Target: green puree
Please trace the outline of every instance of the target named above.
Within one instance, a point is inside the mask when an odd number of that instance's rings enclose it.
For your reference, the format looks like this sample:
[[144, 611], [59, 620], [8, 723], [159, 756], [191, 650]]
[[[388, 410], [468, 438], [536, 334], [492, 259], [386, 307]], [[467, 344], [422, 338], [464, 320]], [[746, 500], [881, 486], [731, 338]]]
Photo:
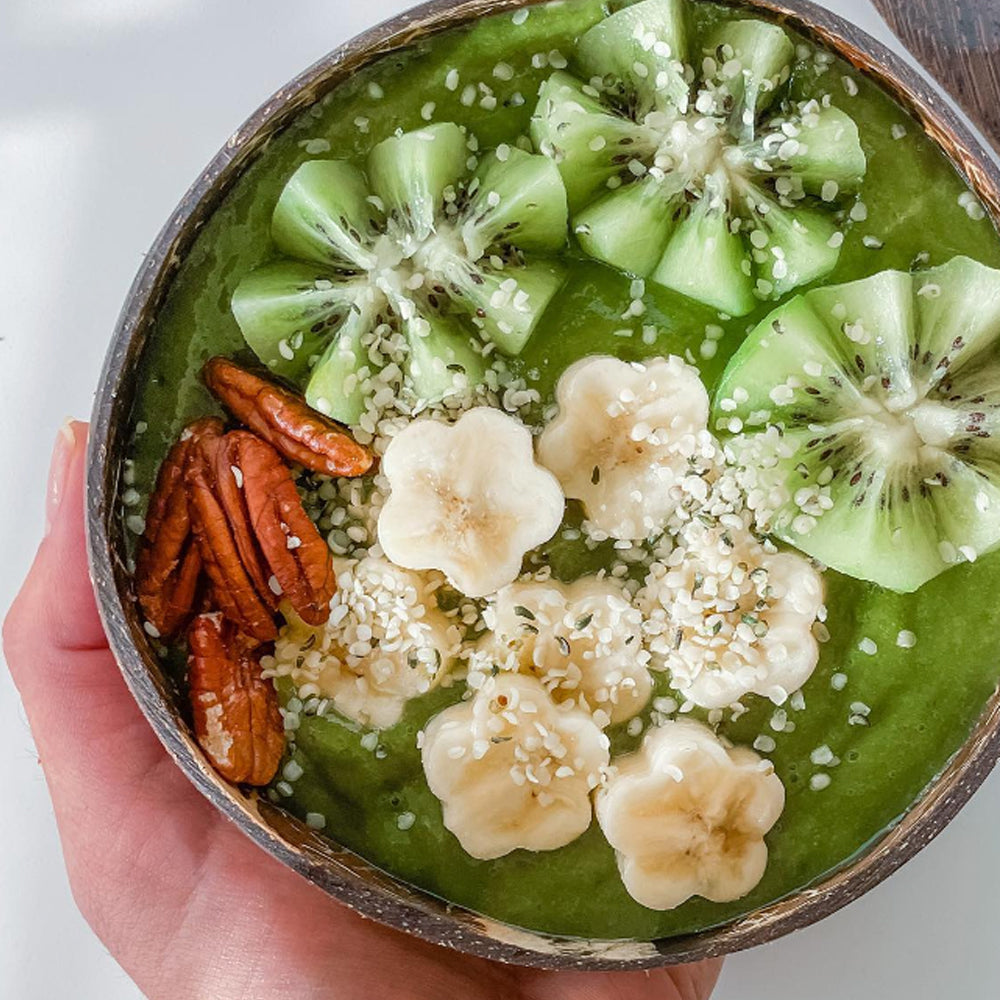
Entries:
[[[749, 697], [750, 712], [720, 730], [735, 743], [751, 744], [760, 733], [775, 738], [772, 760], [789, 793], [784, 817], [769, 837], [771, 861], [760, 887], [738, 903], [716, 904], [696, 899], [669, 913], [652, 912], [633, 902], [622, 887], [612, 854], [595, 823], [579, 841], [543, 855], [520, 851], [494, 862], [474, 861], [442, 826], [440, 806], [424, 784], [415, 734], [435, 712], [462, 697], [460, 684], [413, 703], [399, 726], [365, 740], [356, 725], [303, 717], [294, 755], [304, 772], [282, 803], [296, 814], [323, 813], [330, 836], [406, 880], [457, 903], [524, 927], [571, 935], [648, 938], [690, 932], [728, 920], [807, 885], [849, 859], [898, 820], [964, 741], [1000, 677], [1000, 553], [950, 571], [907, 597], [828, 572], [829, 633], [818, 668], [803, 692], [806, 708], [785, 707], [794, 732], [773, 731], [773, 704]], [[272, 143], [205, 227], [174, 283], [147, 352], [136, 419], [149, 425], [135, 441], [135, 485], [145, 495], [168, 444], [187, 420], [215, 409], [196, 378], [202, 362], [215, 353], [234, 353], [245, 346], [228, 308], [232, 291], [243, 276], [274, 254], [268, 236], [269, 217], [286, 178], [310, 155], [302, 144], [308, 139], [328, 139], [332, 155], [362, 163], [371, 147], [397, 130], [420, 127], [424, 102], [435, 101], [434, 120], [466, 123], [487, 149], [526, 132], [538, 87], [552, 68], [531, 68], [534, 53], [572, 52], [574, 40], [603, 14], [598, 0], [582, 0], [532, 11], [525, 24], [514, 24], [509, 13], [433, 39], [356, 75]], [[920, 128], [875, 87], [861, 79], [853, 97], [843, 83], [848, 66], [836, 61], [822, 77], [811, 68], [793, 82], [798, 98], [828, 93], [858, 124], [870, 165], [862, 196], [870, 214], [850, 229], [840, 263], [827, 283], [857, 279], [889, 267], [907, 269], [922, 252], [936, 265], [962, 253], [1000, 267], [1000, 242], [988, 221], [974, 221], [958, 201], [965, 184]], [[607, 352], [628, 359], [691, 351], [711, 389], [745, 333], [772, 308], [765, 304], [752, 316], [722, 323], [715, 312], [649, 283], [644, 318], [622, 321], [631, 299], [630, 280], [609, 269], [573, 256], [571, 278], [524, 353], [523, 370], [538, 368], [544, 398], [568, 364], [585, 355]], [[559, 578], [598, 569], [606, 555], [557, 538], [546, 551]], [[499, 98], [495, 111], [461, 103], [464, 86], [483, 79]], [[699, 350], [709, 323], [725, 328], [715, 356], [704, 361]], [[843, 763], [828, 770], [810, 763], [810, 753], [825, 743]], [[725, 16], [721, 8], [708, 4], [691, 7], [699, 23]], [[620, 727], [611, 733], [615, 753], [639, 743]], [[848, 724], [858, 702], [870, 707], [869, 725]], [[491, 69], [502, 60], [515, 70], [511, 81], [496, 79]], [[897, 647], [897, 634], [905, 628], [917, 636], [914, 649]], [[809, 778], [822, 771], [833, 779], [826, 789], [812, 790]], [[643, 323], [661, 331], [652, 347], [640, 338]], [[461, 73], [457, 92], [443, 84], [452, 67]], [[878, 644], [873, 656], [858, 649], [865, 637]], [[865, 235], [884, 241], [883, 250], [863, 245]], [[847, 685], [836, 691], [830, 677], [846, 673]], [[412, 827], [400, 830], [400, 814], [415, 816]], [[614, 334], [630, 324], [637, 332], [631, 339]]]

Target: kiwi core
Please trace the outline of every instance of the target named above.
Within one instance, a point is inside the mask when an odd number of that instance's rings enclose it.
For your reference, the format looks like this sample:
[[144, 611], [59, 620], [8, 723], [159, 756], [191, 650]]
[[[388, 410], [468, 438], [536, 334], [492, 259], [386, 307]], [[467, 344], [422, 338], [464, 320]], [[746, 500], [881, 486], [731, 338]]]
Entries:
[[961, 414], [945, 405], [930, 399], [919, 399], [915, 390], [911, 388], [908, 392], [892, 396], [883, 402], [866, 396], [864, 420], [872, 446], [887, 462], [909, 463], [927, 448], [945, 451], [962, 429]]
[[389, 231], [378, 239], [373, 249], [369, 280], [389, 301], [399, 305], [415, 292], [439, 282], [456, 260], [466, 256], [466, 249], [454, 227], [445, 227], [423, 239], [409, 231], [389, 226]]
[[960, 413], [938, 402], [925, 400], [908, 413], [914, 430], [924, 444], [932, 447], [945, 448], [961, 432], [963, 425], [962, 417]]
[[724, 124], [720, 119], [709, 116], [697, 116], [673, 120], [663, 113], [653, 112], [647, 118], [646, 123], [659, 138], [653, 162], [654, 169], [684, 179], [686, 187], [695, 181], [741, 163], [742, 156], [738, 148], [726, 142]]
[[885, 410], [870, 421], [871, 438], [876, 451], [887, 461], [899, 460], [914, 455], [922, 443], [913, 421], [908, 416], [895, 414]]

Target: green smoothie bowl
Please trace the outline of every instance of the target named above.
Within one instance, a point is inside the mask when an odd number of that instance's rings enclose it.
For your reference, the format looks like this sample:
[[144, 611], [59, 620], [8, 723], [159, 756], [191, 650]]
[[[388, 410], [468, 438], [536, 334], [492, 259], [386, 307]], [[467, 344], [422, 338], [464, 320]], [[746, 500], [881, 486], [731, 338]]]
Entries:
[[93, 576], [109, 638], [132, 692], [171, 755], [202, 792], [264, 850], [360, 913], [440, 944], [502, 961], [549, 968], [643, 968], [716, 956], [767, 941], [830, 914], [892, 873], [940, 831], [988, 774], [1000, 751], [1000, 445], [1000, 171], [927, 82], [864, 33], [809, 2], [439, 0], [410, 11], [336, 50], [275, 95], [230, 140], [187, 195], [145, 259], [115, 334], [95, 408], [89, 471], [89, 534]]

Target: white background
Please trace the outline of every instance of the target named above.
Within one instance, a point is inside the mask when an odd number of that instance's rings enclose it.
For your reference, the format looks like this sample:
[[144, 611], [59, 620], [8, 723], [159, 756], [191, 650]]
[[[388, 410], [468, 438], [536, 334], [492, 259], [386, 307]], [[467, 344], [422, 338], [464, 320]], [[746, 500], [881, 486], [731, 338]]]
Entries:
[[[0, 0], [0, 548], [0, 611], [6, 610], [29, 563], [41, 526], [48, 451], [64, 416], [87, 417], [103, 355], [119, 309], [143, 253], [186, 188], [238, 124], [270, 93], [333, 46], [408, 5], [408, 0], [299, 0], [229, 0]], [[1000, 777], [994, 776], [940, 839], [890, 881], [824, 924], [728, 962], [717, 1000], [920, 1000], [945, 997], [986, 1000], [999, 993]], [[78, 916], [69, 893], [45, 786], [20, 705], [6, 671], [0, 669], [0, 767], [5, 778], [0, 820], [0, 996], [5, 1000], [122, 1000], [139, 994]], [[865, 0], [827, 0], [829, 5], [885, 39], [891, 37]]]

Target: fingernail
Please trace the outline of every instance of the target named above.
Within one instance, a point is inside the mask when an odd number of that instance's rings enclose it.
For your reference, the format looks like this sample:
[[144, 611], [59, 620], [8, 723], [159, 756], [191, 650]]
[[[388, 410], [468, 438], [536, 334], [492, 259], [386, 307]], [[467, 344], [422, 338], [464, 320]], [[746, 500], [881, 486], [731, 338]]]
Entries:
[[50, 533], [65, 492], [65, 486], [76, 445], [76, 434], [72, 419], [67, 419], [61, 426], [57, 435], [50, 466], [46, 506], [45, 536]]

